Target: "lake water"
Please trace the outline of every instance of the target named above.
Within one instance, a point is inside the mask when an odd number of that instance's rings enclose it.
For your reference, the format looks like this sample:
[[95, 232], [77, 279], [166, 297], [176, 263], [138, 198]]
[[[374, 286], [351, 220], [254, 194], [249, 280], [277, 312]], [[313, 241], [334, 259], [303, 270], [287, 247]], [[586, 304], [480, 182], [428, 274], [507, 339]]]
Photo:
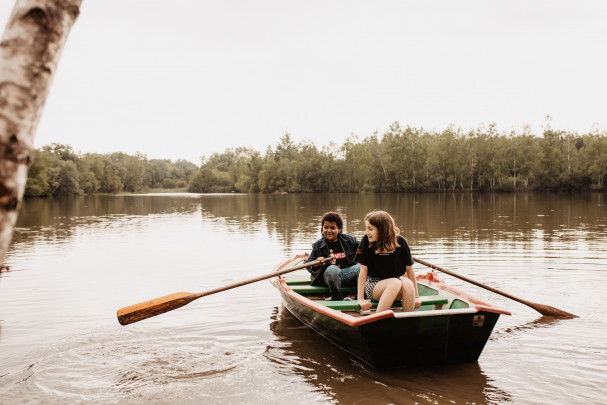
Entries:
[[[101, 196], [50, 200], [38, 199], [25, 201], [6, 263], [11, 270], [0, 273], [0, 403], [67, 403], [296, 404], [469, 404], [603, 404], [607, 399], [607, 317], [601, 310], [607, 306], [607, 211], [605, 194], [568, 194], [278, 195], [211, 195], [165, 194], [157, 195]], [[365, 366], [301, 324], [282, 307], [279, 294], [266, 280], [196, 300], [183, 308], [124, 327], [118, 324], [115, 311], [122, 307], [179, 291], [200, 292], [271, 272], [275, 265], [294, 254], [306, 252], [319, 236], [319, 218], [325, 210], [338, 210], [345, 216], [345, 231], [361, 238], [365, 213], [377, 208], [392, 212], [415, 256], [532, 302], [549, 305], [579, 315], [578, 319], [558, 320], [541, 316], [531, 308], [441, 273], [447, 283], [511, 311], [513, 316], [502, 316], [477, 363], [444, 367], [379, 371]], [[417, 274], [428, 270], [416, 263]]]

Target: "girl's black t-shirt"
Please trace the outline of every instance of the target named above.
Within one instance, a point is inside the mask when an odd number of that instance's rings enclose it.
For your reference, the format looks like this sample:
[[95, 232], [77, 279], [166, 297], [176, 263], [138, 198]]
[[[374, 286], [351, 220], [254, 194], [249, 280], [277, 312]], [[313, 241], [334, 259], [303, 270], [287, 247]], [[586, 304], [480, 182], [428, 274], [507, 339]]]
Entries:
[[399, 246], [394, 251], [378, 253], [375, 241], [369, 246], [368, 238], [365, 234], [362, 239], [356, 257], [356, 261], [361, 264], [367, 266], [368, 270], [368, 276], [381, 279], [385, 279], [395, 277], [400, 277], [406, 273], [406, 266], [412, 266], [414, 262], [408, 245], [404, 237], [399, 235], [397, 239]]

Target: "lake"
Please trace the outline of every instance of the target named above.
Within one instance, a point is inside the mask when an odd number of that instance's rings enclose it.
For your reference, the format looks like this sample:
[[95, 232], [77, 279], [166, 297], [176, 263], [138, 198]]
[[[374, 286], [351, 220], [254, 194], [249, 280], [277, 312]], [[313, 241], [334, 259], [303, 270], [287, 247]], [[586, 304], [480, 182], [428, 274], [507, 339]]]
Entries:
[[[6, 263], [11, 269], [0, 273], [0, 404], [44, 403], [319, 404], [506, 404], [603, 404], [607, 395], [607, 317], [599, 309], [607, 306], [607, 213], [605, 194], [434, 194], [227, 195], [159, 194], [79, 197], [25, 200]], [[287, 257], [310, 251], [311, 245], [320, 235], [320, 218], [325, 211], [336, 210], [344, 215], [345, 231], [361, 239], [364, 215], [375, 208], [391, 212], [415, 256], [531, 302], [548, 305], [579, 315], [578, 319], [545, 318], [531, 308], [442, 273], [438, 275], [452, 285], [512, 312], [512, 316], [502, 316], [478, 361], [472, 364], [383, 371], [372, 369], [331, 344], [300, 323], [282, 307], [279, 294], [266, 280], [202, 298], [180, 309], [127, 326], [118, 324], [115, 312], [121, 307], [180, 291], [199, 292], [266, 274]], [[418, 263], [413, 267], [418, 275], [429, 270]]]

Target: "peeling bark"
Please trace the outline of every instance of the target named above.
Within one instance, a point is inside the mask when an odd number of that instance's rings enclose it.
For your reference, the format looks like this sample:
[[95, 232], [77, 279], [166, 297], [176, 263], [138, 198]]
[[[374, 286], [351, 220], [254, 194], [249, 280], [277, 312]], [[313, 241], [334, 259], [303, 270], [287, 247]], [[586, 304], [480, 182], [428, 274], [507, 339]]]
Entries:
[[33, 157], [34, 137], [66, 39], [78, 15], [82, 0], [17, 0], [0, 42], [0, 266], [3, 263], [12, 237], [23, 195], [27, 178], [27, 173]]

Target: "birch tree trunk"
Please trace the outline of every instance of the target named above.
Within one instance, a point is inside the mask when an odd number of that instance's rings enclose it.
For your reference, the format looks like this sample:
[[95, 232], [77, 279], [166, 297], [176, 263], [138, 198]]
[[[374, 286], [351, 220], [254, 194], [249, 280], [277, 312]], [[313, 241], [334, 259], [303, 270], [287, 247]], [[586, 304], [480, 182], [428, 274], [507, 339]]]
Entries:
[[17, 0], [0, 42], [0, 266], [4, 261], [13, 234], [27, 179], [27, 172], [32, 162], [34, 145], [34, 137], [61, 53], [70, 30], [78, 16], [82, 0]]

